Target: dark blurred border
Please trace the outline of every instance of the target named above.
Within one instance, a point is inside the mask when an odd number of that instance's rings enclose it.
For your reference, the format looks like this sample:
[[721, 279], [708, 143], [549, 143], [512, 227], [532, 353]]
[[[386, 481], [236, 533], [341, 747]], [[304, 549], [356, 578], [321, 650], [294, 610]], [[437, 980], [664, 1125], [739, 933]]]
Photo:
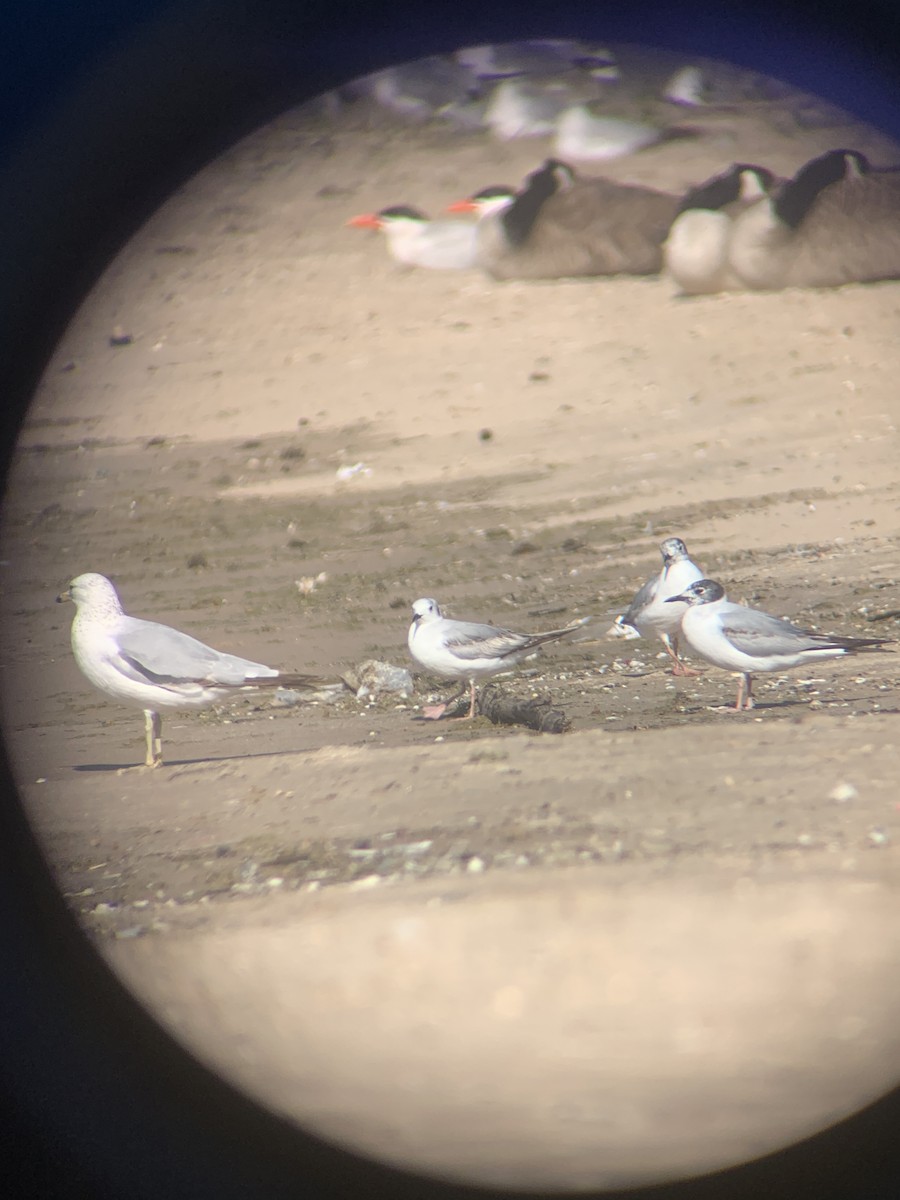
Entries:
[[[900, 5], [888, 0], [855, 3], [749, 0], [667, 3], [651, 0], [538, 3], [533, 0], [396, 0], [382, 7], [343, 0], [185, 0], [166, 4], [151, 0], [23, 0], [0, 13], [0, 246], [0, 381], [3, 463], [45, 360], [82, 297], [117, 250], [172, 189], [235, 139], [285, 108], [356, 75], [398, 61], [485, 41], [552, 35], [638, 42], [727, 59], [815, 91], [900, 139]], [[398, 1197], [488, 1195], [412, 1179], [322, 1146], [260, 1110], [192, 1061], [144, 1014], [94, 955], [65, 909], [34, 847], [3, 764], [0, 838], [0, 1180], [9, 1197], [190, 1200], [377, 1194]], [[720, 1176], [628, 1195], [685, 1200], [893, 1200], [900, 1195], [900, 1092], [805, 1144]]]

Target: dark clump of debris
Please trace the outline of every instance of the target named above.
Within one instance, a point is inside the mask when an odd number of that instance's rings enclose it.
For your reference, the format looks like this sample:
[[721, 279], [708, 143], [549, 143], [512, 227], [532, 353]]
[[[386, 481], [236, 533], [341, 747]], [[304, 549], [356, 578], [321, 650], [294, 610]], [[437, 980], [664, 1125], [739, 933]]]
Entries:
[[563, 733], [570, 728], [571, 723], [565, 712], [557, 708], [553, 708], [549, 699], [537, 697], [525, 699], [505, 694], [499, 686], [490, 684], [481, 689], [477, 710], [495, 725], [521, 725], [540, 732], [551, 733]]

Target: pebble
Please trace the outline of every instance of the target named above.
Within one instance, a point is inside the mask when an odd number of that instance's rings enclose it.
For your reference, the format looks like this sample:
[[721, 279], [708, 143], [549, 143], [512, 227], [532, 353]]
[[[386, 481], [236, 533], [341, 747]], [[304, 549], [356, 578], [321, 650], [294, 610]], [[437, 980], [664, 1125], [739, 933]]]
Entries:
[[828, 798], [838, 803], [845, 803], [857, 799], [859, 795], [858, 790], [851, 784], [847, 782], [841, 782], [835, 786], [829, 794]]
[[377, 886], [381, 883], [381, 877], [377, 875], [370, 875], [351, 881], [348, 886], [348, 890], [355, 891], [369, 890]]

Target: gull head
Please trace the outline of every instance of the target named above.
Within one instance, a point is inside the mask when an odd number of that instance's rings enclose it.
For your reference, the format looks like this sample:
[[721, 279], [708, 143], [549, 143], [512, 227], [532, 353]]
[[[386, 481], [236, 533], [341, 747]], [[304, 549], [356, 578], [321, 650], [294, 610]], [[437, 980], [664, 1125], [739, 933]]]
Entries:
[[659, 548], [665, 565], [667, 566], [680, 559], [688, 557], [688, 552], [685, 544], [681, 539], [673, 537], [666, 539], [661, 543]]
[[419, 624], [441, 619], [442, 615], [440, 608], [436, 600], [429, 598], [420, 598], [415, 601], [412, 606], [413, 618], [413, 625], [419, 625]]
[[695, 582], [678, 595], [667, 598], [666, 603], [681, 602], [691, 606], [710, 604], [726, 598], [725, 589], [717, 582], [707, 579], [703, 579]]
[[79, 609], [83, 607], [118, 612], [122, 611], [116, 589], [109, 579], [97, 573], [84, 573], [72, 579], [64, 591], [55, 598], [57, 602], [73, 601]]

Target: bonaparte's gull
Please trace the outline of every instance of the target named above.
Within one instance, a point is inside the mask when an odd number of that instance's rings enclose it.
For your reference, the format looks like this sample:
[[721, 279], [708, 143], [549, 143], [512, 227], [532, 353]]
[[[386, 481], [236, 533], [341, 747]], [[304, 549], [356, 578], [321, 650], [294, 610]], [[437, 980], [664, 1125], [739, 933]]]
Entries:
[[673, 537], [664, 540], [660, 545], [663, 565], [659, 573], [646, 582], [638, 591], [626, 612], [616, 620], [616, 626], [634, 628], [642, 637], [658, 636], [673, 661], [673, 675], [693, 675], [698, 673], [685, 665], [679, 656], [679, 633], [682, 617], [687, 608], [685, 604], [676, 605], [669, 602], [691, 584], [703, 578], [703, 572], [690, 558], [685, 544], [681, 539]]
[[688, 605], [681, 618], [681, 634], [692, 651], [716, 666], [740, 675], [735, 711], [753, 708], [752, 675], [759, 672], [782, 671], [813, 660], [834, 658], [861, 651], [877, 649], [891, 640], [825, 635], [806, 631], [779, 617], [729, 601], [721, 584], [706, 578], [693, 583], [680, 594], [669, 598], [668, 604]]
[[[576, 631], [585, 623], [583, 619], [565, 628], [533, 634], [520, 633], [492, 625], [454, 620], [443, 616], [437, 602], [430, 598], [420, 598], [413, 603], [413, 619], [408, 632], [408, 647], [413, 658], [428, 670], [448, 678], [468, 681], [470, 693], [470, 707], [467, 719], [475, 715], [476, 680], [507, 670], [521, 657], [547, 642], [556, 640]], [[425, 709], [424, 714], [429, 720], [441, 717], [451, 701]]]

